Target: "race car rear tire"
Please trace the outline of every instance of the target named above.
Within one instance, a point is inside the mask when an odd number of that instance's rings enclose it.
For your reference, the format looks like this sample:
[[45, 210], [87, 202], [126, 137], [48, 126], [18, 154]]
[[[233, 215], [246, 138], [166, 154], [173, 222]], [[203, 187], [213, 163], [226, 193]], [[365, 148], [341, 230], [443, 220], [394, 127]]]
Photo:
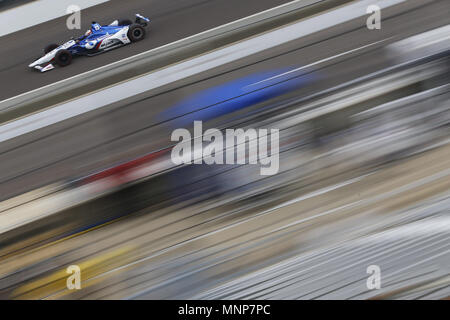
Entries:
[[129, 38], [131, 42], [136, 42], [141, 40], [145, 38], [145, 29], [141, 26], [138, 24], [133, 24], [129, 27], [128, 34], [128, 38]]
[[133, 24], [133, 22], [131, 20], [127, 19], [120, 19], [118, 23], [119, 26], [125, 26]]
[[66, 66], [70, 64], [72, 60], [72, 54], [67, 50], [66, 50], [62, 49], [64, 50], [59, 50], [56, 54], [54, 59], [57, 64], [62, 67]]
[[52, 51], [58, 47], [60, 46], [57, 44], [51, 44], [47, 45], [44, 49], [45, 54], [46, 54]]

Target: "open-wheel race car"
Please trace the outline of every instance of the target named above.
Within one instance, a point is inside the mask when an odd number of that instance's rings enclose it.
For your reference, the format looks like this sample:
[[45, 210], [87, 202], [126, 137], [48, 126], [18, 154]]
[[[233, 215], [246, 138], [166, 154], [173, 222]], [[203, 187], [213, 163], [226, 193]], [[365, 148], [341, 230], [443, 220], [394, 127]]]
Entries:
[[96, 22], [92, 22], [91, 27], [84, 35], [76, 39], [72, 39], [62, 45], [54, 44], [50, 44], [44, 48], [45, 55], [28, 66], [43, 72], [51, 70], [55, 68], [55, 64], [63, 67], [71, 64], [73, 56], [92, 56], [135, 42], [139, 41], [145, 38], [146, 32], [145, 28], [148, 26], [149, 19], [139, 14], [136, 14], [136, 19], [134, 23], [130, 20], [116, 20], [107, 26], [102, 26]]

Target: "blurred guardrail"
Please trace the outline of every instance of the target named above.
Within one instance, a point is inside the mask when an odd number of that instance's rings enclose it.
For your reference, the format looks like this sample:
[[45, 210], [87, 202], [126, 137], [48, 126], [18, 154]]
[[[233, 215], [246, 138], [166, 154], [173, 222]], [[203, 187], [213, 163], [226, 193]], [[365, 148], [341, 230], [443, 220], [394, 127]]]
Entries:
[[7, 121], [23, 115], [69, 99], [145, 73], [170, 64], [205, 52], [268, 30], [354, 0], [296, 0], [291, 2], [253, 15], [192, 36], [95, 69], [5, 100], [0, 102], [0, 122]]

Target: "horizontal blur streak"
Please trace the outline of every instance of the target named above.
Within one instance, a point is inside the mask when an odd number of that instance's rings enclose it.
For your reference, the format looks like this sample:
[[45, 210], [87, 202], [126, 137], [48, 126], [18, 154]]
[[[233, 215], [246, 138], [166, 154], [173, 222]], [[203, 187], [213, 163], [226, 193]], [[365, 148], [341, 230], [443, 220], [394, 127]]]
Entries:
[[316, 76], [300, 74], [296, 72], [296, 68], [290, 68], [274, 70], [258, 73], [231, 81], [219, 86], [208, 89], [191, 97], [186, 97], [183, 101], [164, 111], [159, 117], [161, 121], [168, 119], [177, 119], [172, 124], [175, 128], [189, 126], [195, 121], [206, 121], [247, 107], [270, 99], [295, 90], [313, 81]]
[[[292, 64], [287, 68], [266, 68], [266, 73], [254, 72], [182, 97], [173, 97], [171, 106], [160, 113], [178, 120], [158, 129], [167, 135], [180, 124], [190, 129], [192, 120], [204, 120], [204, 128], [275, 128], [280, 130], [280, 171], [274, 176], [260, 176], [259, 165], [174, 165], [170, 159], [170, 145], [92, 173], [30, 192], [0, 203], [0, 298], [11, 299], [444, 299], [450, 297], [450, 51], [449, 24], [439, 28], [430, 28], [416, 36], [390, 35], [383, 40], [369, 42], [377, 45], [355, 46], [352, 50], [313, 62], [306, 68]], [[65, 269], [71, 264], [81, 267], [81, 290], [67, 290]], [[370, 265], [381, 269], [381, 289], [370, 290], [366, 285]], [[370, 72], [360, 74], [352, 68], [352, 78], [347, 73], [351, 65], [369, 68]], [[211, 106], [218, 106], [214, 111], [202, 113]], [[342, 78], [340, 84], [329, 80]], [[247, 99], [242, 96], [257, 94]]]

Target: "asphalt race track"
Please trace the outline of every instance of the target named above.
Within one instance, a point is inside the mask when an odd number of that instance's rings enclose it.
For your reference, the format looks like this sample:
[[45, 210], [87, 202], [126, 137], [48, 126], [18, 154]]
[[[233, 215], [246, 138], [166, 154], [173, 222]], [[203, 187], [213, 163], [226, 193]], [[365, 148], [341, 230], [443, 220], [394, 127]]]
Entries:
[[[114, 0], [86, 9], [81, 12], [82, 25], [81, 30], [68, 30], [66, 26], [67, 16], [56, 19], [0, 38], [1, 42], [9, 45], [0, 47], [0, 101], [8, 98], [116, 61], [207, 30], [291, 1], [289, 0], [248, 0], [244, 1], [234, 0], [154, 0], [150, 1], [134, 0]], [[76, 37], [82, 34], [89, 28], [92, 21], [96, 21], [102, 24], [108, 24], [117, 19], [133, 18], [135, 13], [140, 13], [151, 18], [147, 40], [112, 51], [100, 56], [89, 58], [76, 59], [69, 68], [60, 68], [46, 74], [41, 74], [28, 69], [28, 65], [43, 54], [43, 48], [50, 43], [59, 43], [67, 41], [72, 36]]]

